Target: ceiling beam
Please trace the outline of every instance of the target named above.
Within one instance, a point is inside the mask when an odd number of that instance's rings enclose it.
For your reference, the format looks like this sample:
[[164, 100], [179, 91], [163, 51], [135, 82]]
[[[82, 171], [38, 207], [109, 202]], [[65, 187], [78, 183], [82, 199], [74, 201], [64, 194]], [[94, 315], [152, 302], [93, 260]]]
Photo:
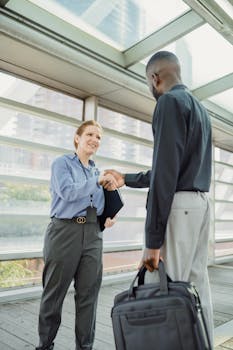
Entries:
[[10, 0], [0, 0], [0, 7], [4, 7], [9, 1]]
[[202, 103], [206, 108], [209, 112], [210, 111], [213, 118], [224, 123], [226, 127], [226, 130], [229, 126], [231, 128], [231, 132], [233, 132], [233, 113], [232, 113], [216, 104], [208, 100], [204, 101], [202, 101]]
[[226, 90], [231, 89], [233, 86], [233, 73], [230, 73], [230, 74], [211, 82], [196, 89], [192, 90], [192, 92], [198, 99], [203, 100], [207, 98], [222, 92]]
[[[108, 61], [123, 67], [124, 65], [124, 58], [121, 52], [115, 48], [107, 44], [75, 26], [52, 14], [27, 0], [22, 0], [18, 1], [10, 2], [8, 8], [2, 9], [2, 15], [5, 15], [13, 21], [18, 22], [18, 26], [25, 26], [29, 32], [32, 28], [36, 32], [45, 34], [48, 38], [50, 37], [67, 46], [73, 47], [77, 51], [85, 53], [89, 56], [98, 57], [99, 60]], [[5, 24], [3, 28], [4, 32], [6, 29]]]
[[217, 4], [215, 0], [182, 0], [188, 5], [208, 23], [216, 30], [227, 40], [232, 44], [233, 44], [233, 19]]
[[191, 10], [162, 28], [141, 41], [130, 48], [124, 51], [124, 59], [126, 68], [147, 57], [153, 52], [158, 50], [172, 42], [179, 39], [193, 30], [199, 27], [206, 22], [197, 14]]

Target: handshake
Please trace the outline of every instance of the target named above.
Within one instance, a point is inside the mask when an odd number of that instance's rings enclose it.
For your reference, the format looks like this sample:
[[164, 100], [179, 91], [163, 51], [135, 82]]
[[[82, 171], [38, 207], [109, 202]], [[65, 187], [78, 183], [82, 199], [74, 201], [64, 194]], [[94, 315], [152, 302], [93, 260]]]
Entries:
[[98, 183], [104, 188], [109, 191], [113, 191], [120, 187], [122, 187], [125, 183], [125, 175], [115, 170], [111, 169], [108, 169], [101, 173], [98, 179]]

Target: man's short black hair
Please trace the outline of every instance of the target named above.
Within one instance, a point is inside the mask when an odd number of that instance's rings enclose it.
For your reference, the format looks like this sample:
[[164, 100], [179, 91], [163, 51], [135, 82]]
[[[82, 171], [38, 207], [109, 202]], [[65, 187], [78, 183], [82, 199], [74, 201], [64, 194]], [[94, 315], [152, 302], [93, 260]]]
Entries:
[[146, 66], [146, 71], [148, 71], [149, 67], [150, 67], [157, 61], [166, 60], [171, 62], [176, 63], [179, 65], [179, 61], [176, 55], [171, 52], [167, 51], [160, 51], [156, 53], [151, 57]]

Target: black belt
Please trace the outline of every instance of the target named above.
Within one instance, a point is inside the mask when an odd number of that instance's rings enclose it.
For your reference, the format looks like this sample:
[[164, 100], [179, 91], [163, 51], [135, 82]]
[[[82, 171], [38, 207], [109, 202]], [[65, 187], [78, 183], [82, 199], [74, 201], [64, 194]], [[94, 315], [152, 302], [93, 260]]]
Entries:
[[79, 224], [84, 224], [88, 221], [87, 220], [86, 216], [81, 216], [79, 217], [75, 217], [71, 219], [70, 220]]
[[96, 220], [87, 220], [89, 219], [85, 216], [82, 216], [78, 217], [74, 217], [69, 219], [67, 218], [56, 218], [55, 216], [55, 219], [60, 220], [67, 222], [74, 222], [79, 224], [92, 223], [97, 223], [99, 219], [100, 218], [96, 217]]

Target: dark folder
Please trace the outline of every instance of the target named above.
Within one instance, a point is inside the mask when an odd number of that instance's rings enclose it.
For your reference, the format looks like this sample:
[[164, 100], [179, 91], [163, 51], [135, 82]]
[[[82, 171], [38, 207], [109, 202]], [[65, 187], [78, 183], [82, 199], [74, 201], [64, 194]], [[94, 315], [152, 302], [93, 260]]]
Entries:
[[102, 232], [105, 229], [104, 224], [106, 220], [107, 217], [113, 218], [119, 211], [122, 207], [123, 207], [124, 203], [121, 196], [120, 192], [118, 189], [113, 191], [108, 191], [104, 189], [105, 203], [105, 205], [104, 210], [102, 214], [99, 218], [100, 224], [100, 228]]

